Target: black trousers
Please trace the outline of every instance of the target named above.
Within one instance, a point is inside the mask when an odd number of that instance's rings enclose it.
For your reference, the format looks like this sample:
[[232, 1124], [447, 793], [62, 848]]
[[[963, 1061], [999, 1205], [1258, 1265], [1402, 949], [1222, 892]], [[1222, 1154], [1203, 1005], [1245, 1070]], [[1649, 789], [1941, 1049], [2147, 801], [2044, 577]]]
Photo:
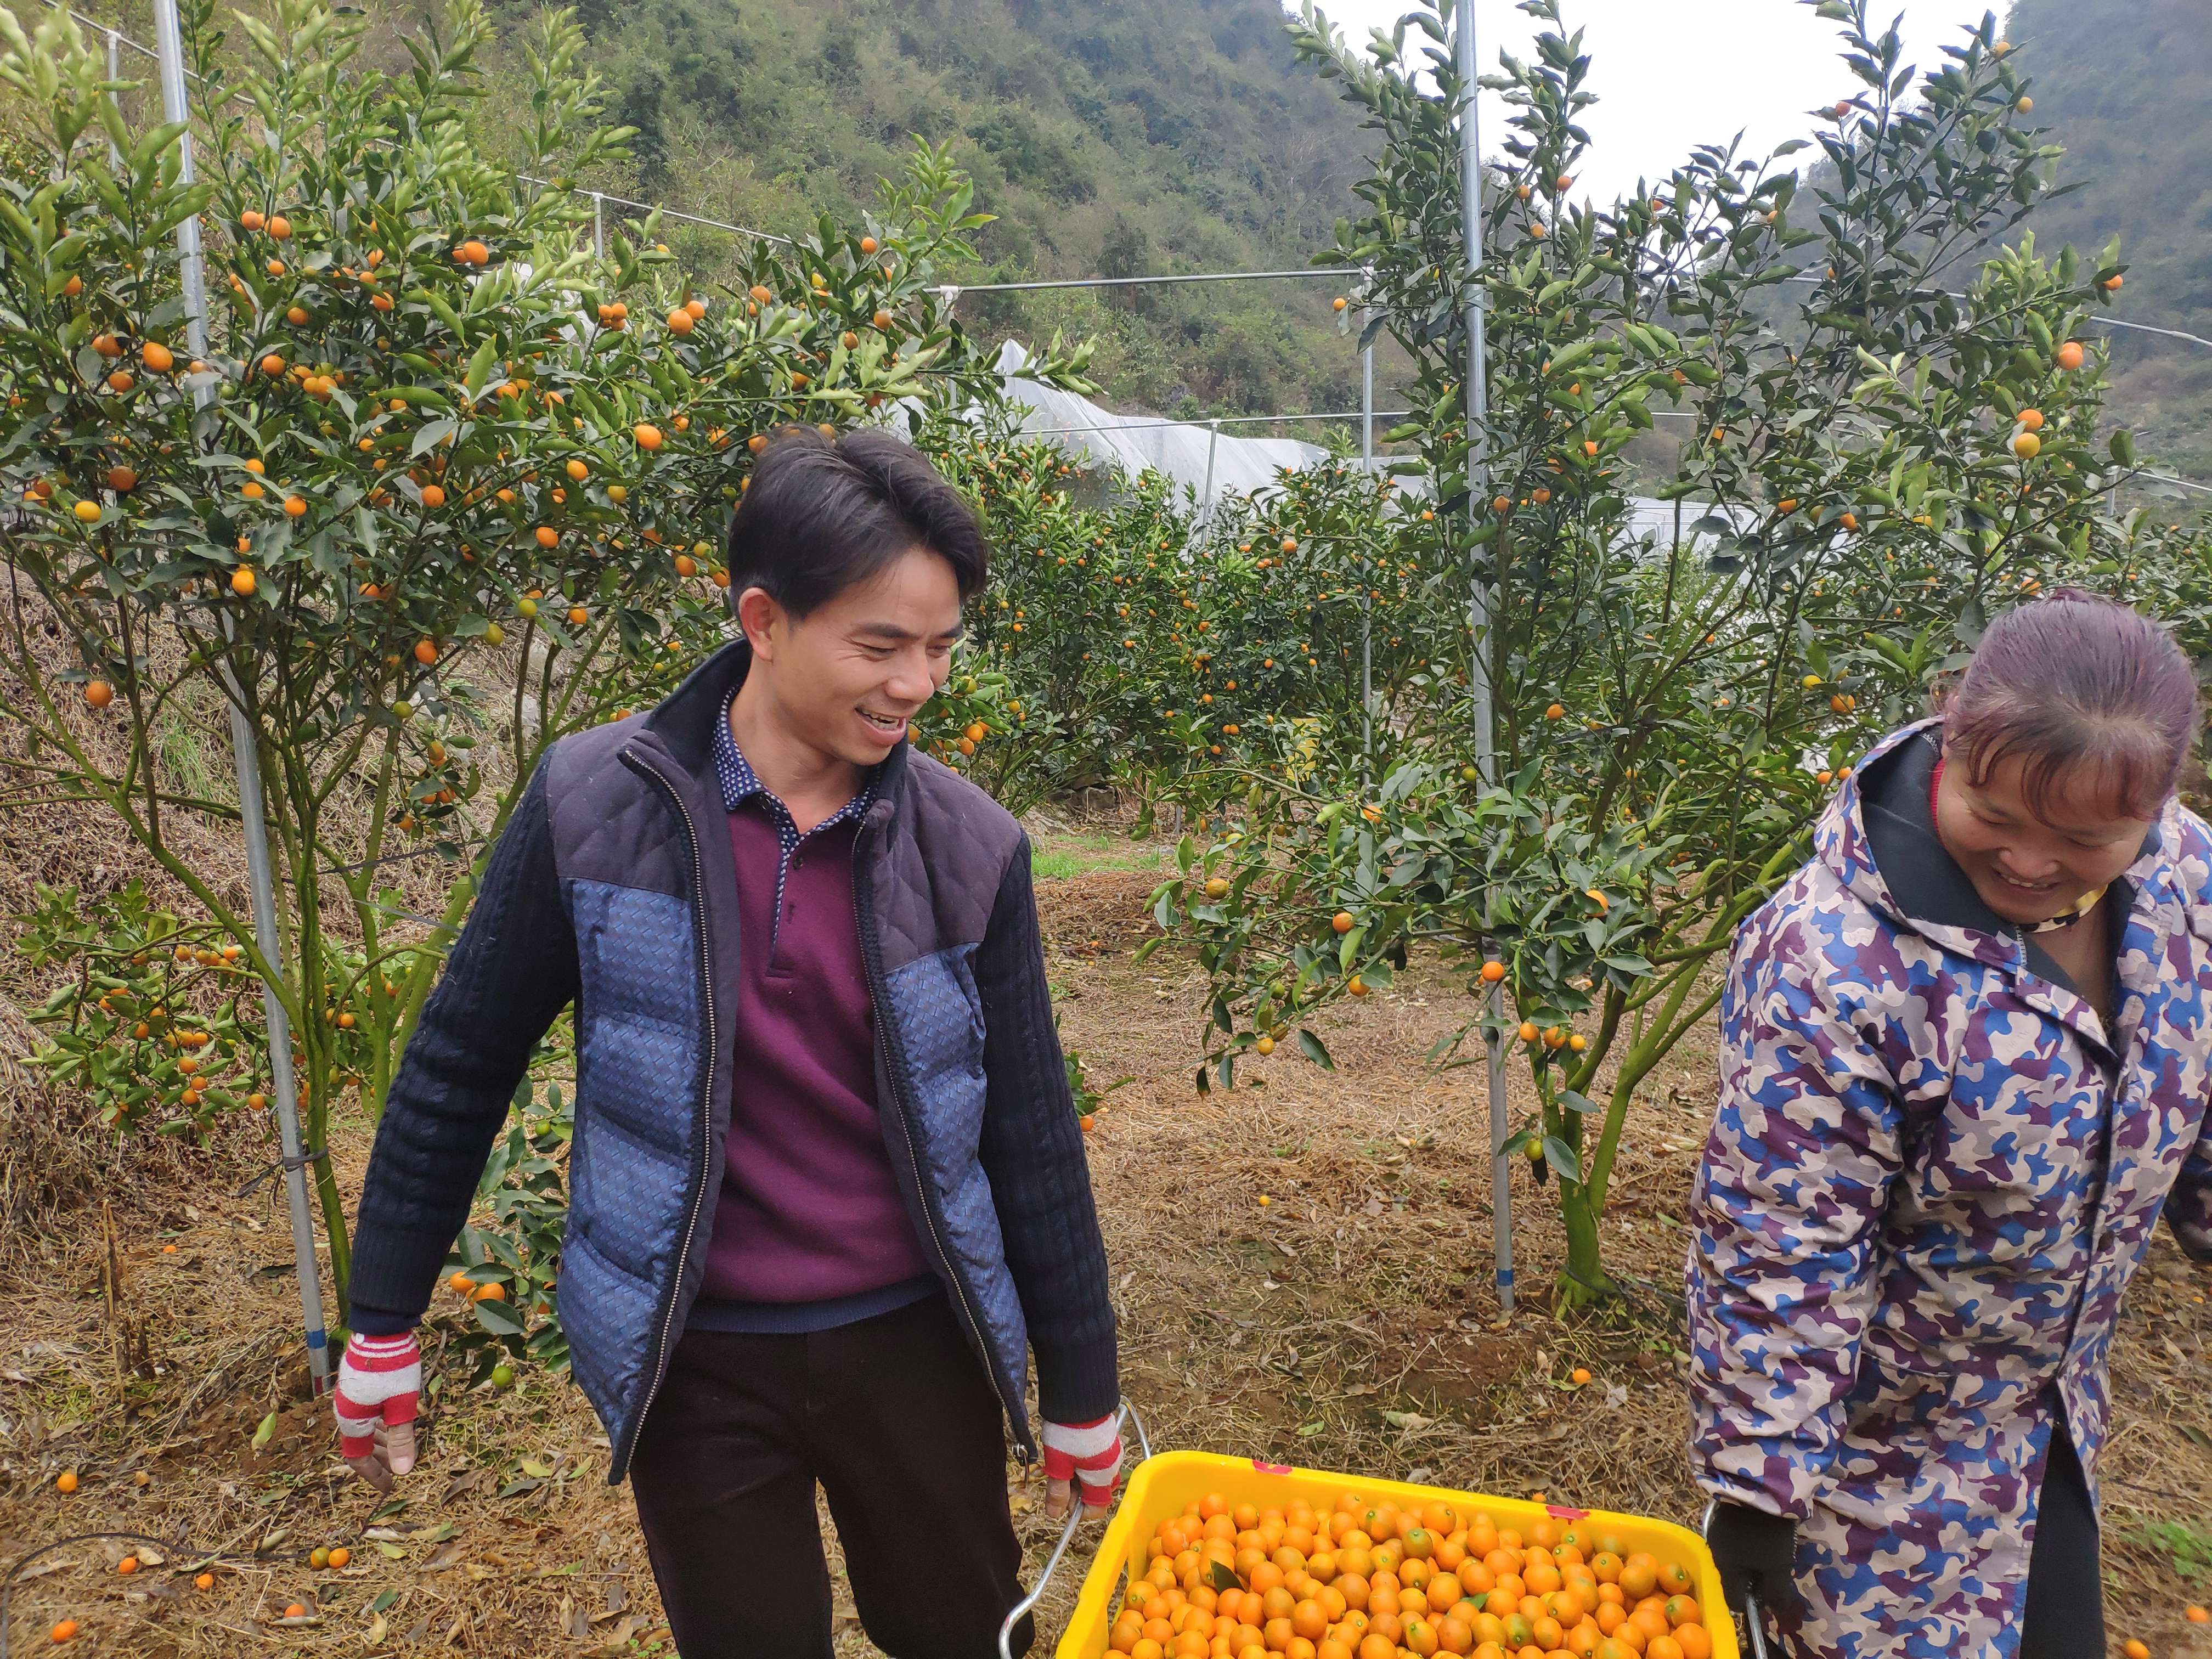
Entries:
[[2049, 1404], [2056, 1423], [2040, 1498], [2023, 1615], [2020, 1659], [2072, 1659], [2106, 1652], [2099, 1527], [2080, 1461], [2055, 1398]]
[[[1023, 1594], [1006, 1484], [1006, 1431], [995, 1390], [940, 1295], [833, 1330], [797, 1336], [689, 1332], [681, 1338], [641, 1434], [629, 1473], [653, 1571], [681, 1659], [831, 1659], [832, 1599], [814, 1500], [818, 1480], [837, 1530], [858, 1613], [870, 1640], [893, 1659], [993, 1659], [1001, 1620]], [[1013, 1653], [1026, 1653], [1034, 1631], [1027, 1619], [1017, 1631]]]

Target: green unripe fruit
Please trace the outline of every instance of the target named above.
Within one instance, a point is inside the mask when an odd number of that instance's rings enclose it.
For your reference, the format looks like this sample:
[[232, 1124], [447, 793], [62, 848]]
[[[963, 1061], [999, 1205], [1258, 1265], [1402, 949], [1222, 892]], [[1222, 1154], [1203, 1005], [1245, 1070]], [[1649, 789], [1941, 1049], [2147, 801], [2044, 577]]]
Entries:
[[514, 1382], [516, 1374], [509, 1364], [502, 1362], [495, 1366], [490, 1374], [490, 1380], [495, 1387], [501, 1389], [511, 1387]]

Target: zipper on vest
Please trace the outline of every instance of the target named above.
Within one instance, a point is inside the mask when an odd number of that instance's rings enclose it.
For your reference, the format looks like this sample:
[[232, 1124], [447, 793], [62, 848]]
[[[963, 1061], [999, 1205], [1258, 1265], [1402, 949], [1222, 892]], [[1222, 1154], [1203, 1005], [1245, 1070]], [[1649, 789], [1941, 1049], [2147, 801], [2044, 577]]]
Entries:
[[690, 1191], [668, 1298], [657, 1335], [651, 1382], [631, 1422], [622, 1455], [624, 1464], [665, 1375], [673, 1321], [705, 1188], [704, 1168], [711, 1136], [711, 1105], [719, 1047], [703, 890], [703, 864], [695, 822], [680, 793], [658, 768], [633, 748], [624, 748], [623, 761], [652, 775], [675, 807], [690, 840], [694, 871], [693, 908], [708, 1038], [706, 1082], [698, 1107], [700, 1168], [690, 1178]]
[[902, 1133], [932, 1248], [948, 1281], [1009, 1422], [1018, 1431], [1017, 1451], [1027, 1464], [1027, 1413], [1008, 1402], [997, 1368], [996, 1358], [970, 1303], [965, 1279], [954, 1263], [940, 1234], [930, 1183], [918, 1159], [913, 1116], [901, 1091], [901, 1070], [888, 1042], [889, 1014], [877, 987], [881, 977], [879, 943], [876, 936], [872, 906], [861, 904], [860, 851], [868, 826], [865, 817], [853, 845], [854, 908], [877, 1046], [893, 1096], [893, 1107], [900, 1115]]

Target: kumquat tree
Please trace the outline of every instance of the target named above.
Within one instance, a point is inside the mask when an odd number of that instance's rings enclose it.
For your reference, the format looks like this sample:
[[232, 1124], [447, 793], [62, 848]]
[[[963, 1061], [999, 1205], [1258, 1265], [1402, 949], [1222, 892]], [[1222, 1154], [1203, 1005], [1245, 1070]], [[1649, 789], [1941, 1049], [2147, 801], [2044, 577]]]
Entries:
[[963, 426], [933, 447], [933, 458], [978, 501], [1001, 553], [991, 591], [975, 618], [963, 686], [988, 698], [961, 732], [947, 726], [938, 750], [1015, 811], [1086, 787], [1123, 787], [1150, 811], [1164, 804], [1206, 812], [1242, 784], [1216, 760], [1252, 741], [1278, 747], [1277, 770], [1302, 771], [1318, 753], [1323, 725], [1359, 723], [1364, 608], [1397, 619], [1376, 634], [1369, 678], [1393, 705], [1423, 693], [1428, 665], [1420, 611], [1401, 603], [1421, 570], [1399, 547], [1412, 519], [1389, 502], [1390, 486], [1340, 462], [1285, 473], [1257, 498], [1227, 496], [1208, 515], [1158, 473], [1127, 480], [1105, 507], [1075, 504], [1069, 464], [1048, 444]]
[[1181, 750], [1163, 742], [1166, 728], [1152, 658], [1163, 608], [1172, 617], [1188, 595], [1192, 576], [1184, 557], [1192, 526], [1164, 480], [1152, 475], [1132, 482], [1122, 500], [1098, 507], [1075, 501], [1076, 468], [1055, 446], [1019, 434], [1006, 420], [939, 422], [921, 440], [939, 470], [964, 489], [981, 511], [996, 550], [991, 585], [973, 614], [960, 677], [939, 702], [953, 710], [963, 685], [978, 702], [961, 708], [932, 749], [1018, 813], [1051, 798], [1128, 778], [1145, 779]]
[[[396, 76], [359, 67], [360, 20], [319, 0], [284, 0], [231, 41], [204, 0], [185, 9], [201, 177], [182, 182], [179, 125], [134, 131], [97, 52], [62, 11], [30, 33], [0, 10], [0, 79], [41, 118], [35, 168], [0, 180], [0, 477], [8, 490], [4, 708], [10, 799], [94, 805], [198, 904], [198, 918], [161, 917], [135, 895], [34, 927], [49, 961], [73, 963], [72, 986], [44, 1012], [76, 1074], [97, 1075], [116, 1126], [192, 1133], [217, 1109], [263, 1104], [268, 1072], [254, 981], [271, 988], [293, 1028], [307, 1145], [318, 1148], [346, 1090], [375, 1118], [409, 1032], [474, 893], [474, 871], [548, 743], [652, 703], [723, 635], [720, 530], [768, 433], [789, 422], [834, 426], [988, 404], [1000, 383], [934, 287], [982, 219], [946, 153], [924, 147], [866, 223], [750, 246], [727, 289], [708, 294], [640, 222], [592, 254], [588, 202], [479, 160], [464, 125], [489, 23], [475, 0], [454, 0]], [[239, 801], [220, 787], [188, 787], [163, 753], [165, 731], [236, 709], [255, 741], [283, 907], [279, 956], [263, 955], [240, 898], [177, 832], [179, 821], [236, 822]], [[525, 52], [532, 82], [522, 170], [558, 179], [622, 149], [573, 20], [550, 12]], [[174, 232], [197, 216], [207, 234], [208, 345], [193, 354]], [[343, 1205], [325, 1163], [315, 1183], [341, 1299], [348, 1275]], [[1085, 350], [1054, 344], [1026, 372], [1079, 391]]]
[[[1400, 528], [1407, 586], [1389, 608], [1389, 635], [1418, 638], [1426, 682], [1401, 668], [1370, 755], [1340, 719], [1295, 774], [1239, 722], [1220, 726], [1218, 767], [1240, 805], [1226, 834], [1186, 842], [1155, 914], [1196, 945], [1214, 987], [1201, 1087], [1233, 1085], [1236, 1066], [1289, 1040], [1327, 1066], [1313, 1012], [1382, 984], [1418, 945], [1463, 963], [1469, 994], [1485, 1000], [1436, 1057], [1468, 1064], [1488, 1038], [1530, 1067], [1536, 1104], [1500, 1152], [1556, 1185], [1570, 1249], [1557, 1288], [1564, 1306], [1603, 1301], [1619, 1289], [1600, 1257], [1598, 1224], [1632, 1092], [1717, 1000], [1717, 965], [1739, 923], [1802, 859], [1832, 778], [1971, 643], [1992, 600], [2062, 580], [2162, 599], [2160, 565], [2202, 556], [2112, 502], [2136, 464], [2124, 432], [2099, 446], [2102, 351], [2080, 334], [2123, 275], [2113, 250], [2095, 261], [1989, 249], [2042, 195], [2057, 149], [2027, 124], [2027, 87], [1988, 19], [1916, 81], [1862, 0], [1822, 0], [1856, 91], [1823, 112], [1822, 163], [1802, 179], [1781, 161], [1701, 148], [1665, 179], [1606, 210], [1571, 204], [1591, 64], [1551, 0], [1527, 0], [1546, 26], [1534, 58], [1485, 79], [1510, 106], [1505, 163], [1486, 168], [1484, 261], [1469, 270], [1462, 246], [1456, 118], [1471, 94], [1446, 50], [1451, 6], [1432, 3], [1355, 50], [1311, 7], [1292, 30], [1301, 55], [1341, 87], [1381, 137], [1366, 217], [1341, 226], [1328, 258], [1370, 273], [1358, 301], [1414, 361], [1416, 416], [1391, 436], [1416, 445], [1434, 503]], [[1682, 441], [1656, 495], [1677, 505], [1671, 526], [1635, 522], [1623, 450], [1664, 417]], [[1485, 783], [1464, 696], [1475, 648], [1496, 705], [1495, 784]], [[1487, 317], [1487, 422], [1466, 419], [1467, 306], [1479, 300]]]

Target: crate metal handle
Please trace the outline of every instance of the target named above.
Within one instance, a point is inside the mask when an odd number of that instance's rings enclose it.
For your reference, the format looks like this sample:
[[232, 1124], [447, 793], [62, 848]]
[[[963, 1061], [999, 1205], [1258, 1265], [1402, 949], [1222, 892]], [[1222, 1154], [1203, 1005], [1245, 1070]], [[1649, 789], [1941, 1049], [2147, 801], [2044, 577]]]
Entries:
[[1756, 1595], [1746, 1591], [1745, 1621], [1748, 1630], [1753, 1659], [1771, 1659], [1767, 1644], [1765, 1613]]
[[[1030, 1612], [1044, 1595], [1054, 1571], [1067, 1551], [1089, 1511], [1079, 1492], [1073, 1492], [1069, 1514], [1060, 1538], [1030, 1593], [1011, 1610], [1003, 1621], [998, 1640], [999, 1659], [1012, 1659], [1012, 1636], [1020, 1620]], [[1144, 1460], [1152, 1455], [1147, 1433], [1142, 1419], [1133, 1403], [1124, 1401], [1119, 1409], [1117, 1427], [1133, 1427]]]

